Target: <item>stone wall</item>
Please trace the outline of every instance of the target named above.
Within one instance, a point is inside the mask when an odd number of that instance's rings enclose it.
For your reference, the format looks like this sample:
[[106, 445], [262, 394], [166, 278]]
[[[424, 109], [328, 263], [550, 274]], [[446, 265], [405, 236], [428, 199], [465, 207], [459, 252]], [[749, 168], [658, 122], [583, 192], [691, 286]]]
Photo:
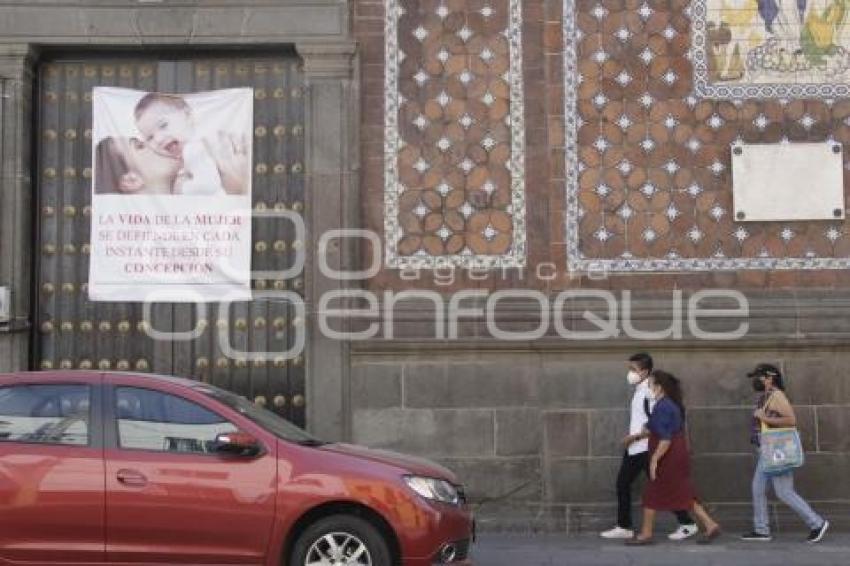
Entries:
[[[610, 526], [614, 520], [615, 480], [622, 453], [620, 442], [627, 428], [629, 390], [625, 381], [625, 358], [648, 345], [619, 343], [575, 348], [556, 343], [527, 349], [474, 345], [443, 352], [440, 345], [387, 345], [382, 351], [366, 345], [353, 356], [350, 404], [354, 442], [430, 456], [454, 468], [467, 485], [483, 529], [586, 531]], [[698, 490], [728, 528], [745, 528], [750, 516], [749, 487], [754, 462], [749, 437], [753, 393], [746, 373], [760, 360], [778, 364], [787, 374], [789, 395], [795, 405], [808, 460], [804, 469], [797, 474], [798, 489], [837, 525], [850, 528], [849, 484], [839, 480], [850, 467], [850, 446], [845, 436], [850, 419], [850, 377], [845, 370], [850, 358], [845, 346], [790, 344], [785, 348], [750, 340], [732, 348], [715, 344], [660, 344], [651, 349], [659, 366], [684, 379], [695, 479]], [[774, 512], [781, 530], [804, 527], [780, 505]]]

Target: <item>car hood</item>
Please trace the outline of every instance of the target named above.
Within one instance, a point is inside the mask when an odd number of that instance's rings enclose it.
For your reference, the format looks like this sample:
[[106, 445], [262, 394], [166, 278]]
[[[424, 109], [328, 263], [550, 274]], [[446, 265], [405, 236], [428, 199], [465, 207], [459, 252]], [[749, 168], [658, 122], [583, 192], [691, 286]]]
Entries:
[[412, 474], [446, 480], [458, 484], [457, 476], [451, 471], [443, 466], [424, 458], [406, 455], [386, 450], [368, 448], [363, 446], [343, 443], [331, 443], [321, 447], [320, 450], [347, 455], [400, 468]]

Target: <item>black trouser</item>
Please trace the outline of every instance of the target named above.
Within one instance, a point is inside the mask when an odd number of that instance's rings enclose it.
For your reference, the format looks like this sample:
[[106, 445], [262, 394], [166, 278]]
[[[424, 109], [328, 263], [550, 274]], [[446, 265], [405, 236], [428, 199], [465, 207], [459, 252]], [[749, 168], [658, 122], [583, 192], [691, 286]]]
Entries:
[[[625, 451], [622, 461], [617, 480], [618, 512], [618, 526], [625, 529], [632, 529], [631, 498], [631, 486], [642, 472], [648, 476], [649, 460], [648, 452], [632, 455]], [[692, 525], [694, 521], [686, 510], [674, 511], [680, 525]]]

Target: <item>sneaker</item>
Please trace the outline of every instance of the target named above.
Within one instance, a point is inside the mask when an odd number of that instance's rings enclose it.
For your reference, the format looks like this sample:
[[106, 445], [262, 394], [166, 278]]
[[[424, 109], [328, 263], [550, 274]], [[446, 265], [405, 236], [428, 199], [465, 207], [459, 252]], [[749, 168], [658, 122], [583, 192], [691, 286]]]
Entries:
[[634, 538], [634, 531], [631, 529], [625, 529], [618, 526], [617, 527], [601, 533], [600, 534], [601, 537], [607, 539], [630, 539]]
[[699, 530], [697, 524], [690, 524], [688, 525], [681, 525], [673, 532], [668, 535], [668, 539], [674, 541], [681, 541], [689, 538], [697, 534]]
[[753, 531], [745, 534], [740, 537], [740, 540], [745, 541], [755, 541], [768, 542], [773, 540], [772, 536], [768, 534], [764, 534], [758, 533]]
[[813, 529], [810, 533], [809, 537], [807, 538], [807, 542], [812, 543], [816, 543], [821, 541], [825, 535], [829, 527], [829, 522], [825, 520], [822, 526], [817, 529]]

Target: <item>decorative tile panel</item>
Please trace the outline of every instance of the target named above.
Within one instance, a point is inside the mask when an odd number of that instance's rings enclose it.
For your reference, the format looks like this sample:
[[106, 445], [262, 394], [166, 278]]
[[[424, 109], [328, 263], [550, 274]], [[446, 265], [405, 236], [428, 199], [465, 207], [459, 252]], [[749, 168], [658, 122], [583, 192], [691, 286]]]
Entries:
[[522, 72], [522, 0], [385, 0], [385, 229], [387, 265], [396, 268], [431, 268], [444, 266], [509, 267], [524, 265], [526, 256], [524, 164], [525, 158], [524, 98]]
[[[850, 239], [845, 221], [736, 223], [732, 210], [731, 161], [730, 144], [737, 141], [748, 143], [815, 142], [830, 139], [843, 144], [850, 144], [850, 101], [827, 99], [798, 100], [783, 98], [718, 100], [701, 98], [693, 93], [697, 77], [690, 61], [692, 31], [689, 0], [564, 0], [566, 169], [567, 181], [566, 220], [566, 247], [569, 270], [599, 270], [631, 272], [788, 269], [845, 269], [850, 267]], [[850, 194], [850, 185], [845, 174], [845, 195]]]
[[698, 95], [721, 98], [810, 97], [841, 97], [850, 94], [850, 25], [847, 12], [850, 6], [846, 0], [694, 0], [692, 4], [695, 89]]

